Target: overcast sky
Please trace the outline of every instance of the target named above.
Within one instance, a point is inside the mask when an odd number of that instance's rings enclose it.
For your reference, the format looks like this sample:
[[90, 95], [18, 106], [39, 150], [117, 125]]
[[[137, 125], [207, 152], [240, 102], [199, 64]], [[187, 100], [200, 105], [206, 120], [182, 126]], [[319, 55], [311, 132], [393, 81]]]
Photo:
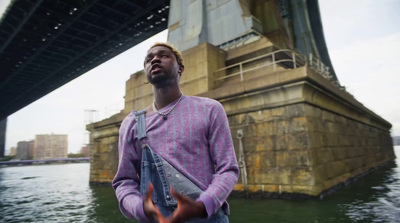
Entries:
[[[332, 62], [340, 83], [358, 100], [371, 110], [393, 124], [392, 135], [400, 135], [400, 12], [400, 0], [319, 0], [325, 37]], [[8, 117], [6, 143], [6, 155], [12, 146], [16, 146], [18, 141], [31, 140], [38, 134], [68, 134], [69, 146], [69, 152], [79, 152], [80, 148], [87, 142], [87, 135], [85, 129], [85, 123], [90, 117], [85, 114], [85, 110], [98, 110], [98, 119], [105, 118], [123, 109], [124, 103], [125, 83], [133, 72], [141, 70], [146, 50], [155, 42], [166, 41], [168, 31], [164, 31], [120, 55], [90, 71]], [[0, 13], [3, 2], [9, 0], [0, 0]]]

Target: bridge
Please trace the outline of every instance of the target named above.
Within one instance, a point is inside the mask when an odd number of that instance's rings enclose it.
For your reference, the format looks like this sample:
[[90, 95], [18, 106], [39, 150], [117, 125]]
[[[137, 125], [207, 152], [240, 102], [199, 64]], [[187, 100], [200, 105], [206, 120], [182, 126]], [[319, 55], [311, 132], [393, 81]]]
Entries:
[[73, 0], [65, 1], [43, 0], [16, 0], [11, 2], [0, 22], [0, 120], [56, 89], [93, 68], [167, 28], [169, 5], [169, 0], [118, 0], [114, 1], [100, 0]]
[[[4, 141], [7, 116], [15, 112], [86, 72], [168, 27], [169, 10], [170, 0], [117, 0], [113, 1], [103, 0], [75, 0], [65, 1], [43, 0], [13, 0], [10, 4], [0, 21], [0, 157], [4, 152]], [[317, 54], [328, 67], [333, 78], [337, 83], [337, 78], [333, 69], [325, 43], [317, 1], [292, 1], [293, 9], [288, 10], [288, 1], [277, 1], [283, 21], [290, 16], [294, 21], [293, 33], [296, 37], [295, 48], [304, 54]], [[286, 37], [278, 34], [277, 30], [265, 30], [267, 36], [272, 39]]]

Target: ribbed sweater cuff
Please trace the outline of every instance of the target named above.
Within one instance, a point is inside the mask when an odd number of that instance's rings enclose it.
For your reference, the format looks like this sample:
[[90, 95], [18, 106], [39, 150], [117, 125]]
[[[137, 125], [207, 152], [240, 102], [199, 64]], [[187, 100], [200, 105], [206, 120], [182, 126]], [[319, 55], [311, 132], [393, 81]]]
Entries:
[[140, 206], [139, 204], [137, 207], [137, 216], [139, 219], [140, 220], [145, 222], [149, 222], [152, 220], [150, 219], [145, 215], [143, 207], [143, 203], [142, 201]]
[[205, 193], [202, 193], [198, 199], [196, 199], [196, 201], [200, 201], [204, 204], [207, 214], [208, 217], [213, 216], [211, 215], [215, 214], [217, 207], [216, 209], [216, 204], [212, 196], [209, 195]]

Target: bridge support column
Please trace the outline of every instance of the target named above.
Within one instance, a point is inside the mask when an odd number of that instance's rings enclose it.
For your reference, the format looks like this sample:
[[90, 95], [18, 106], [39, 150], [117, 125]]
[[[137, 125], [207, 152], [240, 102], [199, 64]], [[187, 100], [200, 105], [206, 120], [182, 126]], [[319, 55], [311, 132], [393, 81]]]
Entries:
[[118, 147], [119, 127], [123, 119], [127, 114], [119, 113], [107, 119], [94, 123], [87, 125], [87, 129], [90, 133], [90, 177], [89, 181], [90, 185], [107, 185], [111, 184], [117, 170], [118, 164]]
[[7, 122], [7, 118], [5, 119], [0, 121], [0, 157], [4, 157], [5, 149], [5, 142], [6, 132]]

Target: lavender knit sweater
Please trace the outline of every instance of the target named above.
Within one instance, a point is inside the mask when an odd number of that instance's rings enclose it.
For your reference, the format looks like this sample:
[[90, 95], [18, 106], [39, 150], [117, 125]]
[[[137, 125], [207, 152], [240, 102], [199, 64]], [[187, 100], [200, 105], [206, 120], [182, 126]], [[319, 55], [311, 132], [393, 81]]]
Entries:
[[[239, 170], [226, 114], [221, 104], [214, 100], [202, 97], [184, 96], [181, 101], [169, 115], [167, 121], [156, 113], [146, 116], [147, 143], [152, 149], [204, 191], [197, 200], [204, 202], [208, 217], [217, 212], [221, 206], [225, 203], [228, 196], [237, 182]], [[143, 208], [143, 201], [139, 191], [140, 179], [137, 174], [140, 170], [141, 154], [140, 141], [135, 139], [134, 132], [136, 125], [135, 116], [132, 112], [125, 118], [120, 127], [119, 146], [119, 164], [117, 173], [113, 181], [113, 185], [122, 212], [126, 217], [146, 220]], [[160, 112], [167, 112], [176, 102], [176, 101], [160, 110]], [[226, 213], [229, 213], [229, 207], [224, 205]]]

